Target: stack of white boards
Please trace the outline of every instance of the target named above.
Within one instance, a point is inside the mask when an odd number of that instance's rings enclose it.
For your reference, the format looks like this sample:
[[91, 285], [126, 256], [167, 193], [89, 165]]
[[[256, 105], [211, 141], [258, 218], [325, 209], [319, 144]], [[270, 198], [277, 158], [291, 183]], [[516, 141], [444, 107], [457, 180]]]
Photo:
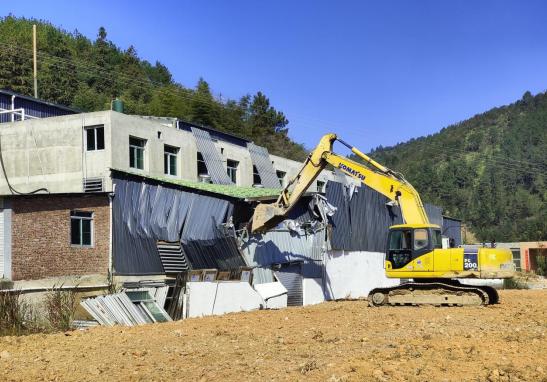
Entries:
[[126, 326], [132, 326], [150, 323], [172, 321], [167, 312], [150, 295], [148, 291], [133, 291], [129, 290], [124, 292], [82, 300], [80, 304], [99, 324], [107, 326], [121, 325]]

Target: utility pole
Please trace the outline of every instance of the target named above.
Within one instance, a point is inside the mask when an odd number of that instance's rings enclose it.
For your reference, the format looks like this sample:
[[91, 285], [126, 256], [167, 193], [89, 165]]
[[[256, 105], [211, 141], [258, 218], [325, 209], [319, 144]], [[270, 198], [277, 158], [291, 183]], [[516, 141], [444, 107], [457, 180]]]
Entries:
[[33, 69], [34, 89], [34, 97], [38, 99], [38, 95], [37, 74], [37, 45], [36, 30], [36, 26], [34, 23], [33, 28], [33, 65], [34, 71]]

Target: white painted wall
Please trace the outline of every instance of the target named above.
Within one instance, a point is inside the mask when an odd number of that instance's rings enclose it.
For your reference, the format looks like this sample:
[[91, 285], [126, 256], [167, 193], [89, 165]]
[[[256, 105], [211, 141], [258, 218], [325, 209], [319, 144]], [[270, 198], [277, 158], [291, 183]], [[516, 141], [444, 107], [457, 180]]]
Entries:
[[255, 284], [254, 288], [265, 302], [265, 307], [268, 309], [278, 309], [287, 307], [287, 289], [279, 282], [270, 282], [272, 283]]
[[265, 303], [258, 293], [246, 282], [188, 282], [186, 293], [188, 297], [187, 312], [187, 317], [200, 317], [210, 315], [221, 315], [226, 313], [255, 310], [259, 309]]
[[328, 251], [325, 257], [325, 289], [328, 299], [347, 299], [366, 298], [371, 290], [377, 287], [386, 287], [400, 284], [399, 279], [389, 279], [385, 276], [384, 265], [384, 254], [375, 252], [347, 251]]
[[311, 305], [320, 303], [325, 301], [325, 294], [323, 288], [323, 279], [319, 278], [304, 278], [303, 281], [303, 305]]

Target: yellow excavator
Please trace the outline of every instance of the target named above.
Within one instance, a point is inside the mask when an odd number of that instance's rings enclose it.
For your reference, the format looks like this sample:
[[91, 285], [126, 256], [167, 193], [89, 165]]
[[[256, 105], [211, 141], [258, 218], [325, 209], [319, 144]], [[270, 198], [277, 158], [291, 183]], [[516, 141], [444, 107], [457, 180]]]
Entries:
[[[401, 211], [404, 224], [391, 226], [389, 230], [387, 248], [385, 259], [385, 273], [388, 278], [406, 279], [400, 285], [387, 288], [378, 288], [371, 291], [367, 299], [372, 306], [391, 305], [443, 305], [454, 306], [495, 304], [499, 302], [498, 292], [492, 287], [464, 285], [457, 280], [462, 279], [489, 279], [512, 278], [515, 270], [510, 249], [492, 248], [466, 249], [462, 248], [443, 248], [441, 230], [439, 226], [430, 223], [419, 195], [412, 185], [401, 174], [378, 163], [364, 153], [340, 139], [334, 133], [323, 136], [316, 148], [309, 155], [300, 171], [281, 192], [276, 202], [268, 204], [259, 204], [254, 211], [251, 228], [253, 232], [263, 232], [273, 228], [285, 219], [288, 213], [313, 183], [322, 170], [329, 164], [385, 196], [390, 200], [390, 204], [399, 206]], [[363, 165], [333, 152], [333, 145], [336, 140], [347, 147], [357, 156], [363, 160]]]

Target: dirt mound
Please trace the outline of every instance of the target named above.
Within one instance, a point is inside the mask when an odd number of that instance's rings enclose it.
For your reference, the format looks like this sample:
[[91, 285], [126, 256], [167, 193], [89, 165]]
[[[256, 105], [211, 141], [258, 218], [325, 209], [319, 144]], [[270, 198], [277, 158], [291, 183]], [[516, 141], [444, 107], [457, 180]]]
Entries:
[[6, 381], [108, 381], [235, 380], [408, 381], [547, 381], [547, 290], [515, 290], [501, 292], [501, 304], [487, 307], [444, 308], [426, 307], [400, 307], [370, 308], [365, 301], [331, 302], [304, 308], [291, 308], [279, 311], [260, 311], [130, 328], [95, 328], [85, 332], [0, 338], [0, 380]]

